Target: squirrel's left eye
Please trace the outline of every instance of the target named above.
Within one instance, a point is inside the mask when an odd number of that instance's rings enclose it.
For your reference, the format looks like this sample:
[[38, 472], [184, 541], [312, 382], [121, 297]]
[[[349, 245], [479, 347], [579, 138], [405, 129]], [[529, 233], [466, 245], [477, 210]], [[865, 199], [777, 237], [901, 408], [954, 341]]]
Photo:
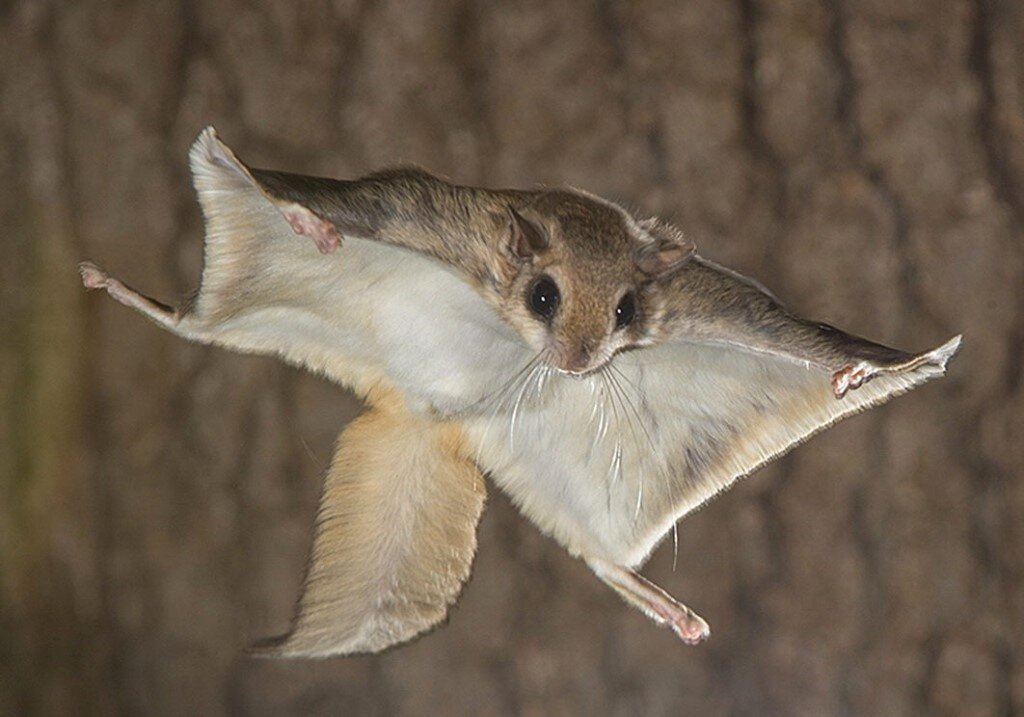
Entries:
[[545, 274], [540, 276], [532, 286], [528, 302], [530, 309], [537, 315], [550, 323], [559, 307], [561, 297], [558, 287], [552, 278]]
[[620, 329], [626, 327], [634, 320], [636, 312], [635, 297], [633, 293], [629, 291], [621, 300], [615, 311], [616, 329]]

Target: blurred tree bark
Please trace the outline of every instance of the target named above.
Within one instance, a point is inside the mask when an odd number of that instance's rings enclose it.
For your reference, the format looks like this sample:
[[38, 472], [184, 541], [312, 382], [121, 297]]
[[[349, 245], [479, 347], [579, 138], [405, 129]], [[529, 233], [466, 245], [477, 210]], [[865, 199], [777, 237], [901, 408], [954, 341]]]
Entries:
[[[14, 1], [0, 11], [0, 714], [86, 714], [886, 714], [1007, 715], [1024, 711], [1024, 381], [1024, 6], [1014, 0], [747, 0], [547, 2], [339, 2], [254, 4], [235, 0]], [[647, 571], [710, 619], [715, 635], [708, 645], [688, 649], [625, 606], [492, 491], [474, 576], [447, 627], [386, 655], [315, 663], [250, 661], [239, 654], [248, 641], [286, 628], [308, 549], [319, 480], [338, 430], [359, 408], [341, 390], [273, 362], [185, 344], [79, 286], [75, 263], [89, 256], [153, 294], [172, 300], [195, 285], [201, 265], [201, 218], [189, 185], [185, 151], [198, 130], [210, 122], [248, 159], [259, 165], [346, 177], [398, 162], [415, 162], [463, 182], [507, 186], [570, 184], [626, 200], [679, 222], [707, 255], [760, 278], [801, 311], [882, 341], [919, 350], [963, 330], [967, 345], [949, 378], [839, 426], [714, 502], [680, 526], [679, 570], [672, 573], [671, 547], [659, 549]]]

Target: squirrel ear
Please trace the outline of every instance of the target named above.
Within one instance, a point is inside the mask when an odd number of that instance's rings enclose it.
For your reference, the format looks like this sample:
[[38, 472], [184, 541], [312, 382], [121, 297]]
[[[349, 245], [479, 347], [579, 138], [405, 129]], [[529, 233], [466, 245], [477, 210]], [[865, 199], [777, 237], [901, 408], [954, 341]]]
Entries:
[[537, 223], [526, 218], [515, 209], [510, 207], [509, 211], [510, 217], [510, 248], [514, 256], [523, 259], [530, 259], [536, 254], [548, 248], [550, 244], [549, 238], [543, 227]]
[[683, 235], [681, 231], [656, 219], [646, 219], [639, 222], [640, 227], [648, 234], [648, 241], [636, 252], [635, 259], [638, 268], [644, 273], [653, 278], [664, 276], [685, 264], [695, 251], [695, 245]]

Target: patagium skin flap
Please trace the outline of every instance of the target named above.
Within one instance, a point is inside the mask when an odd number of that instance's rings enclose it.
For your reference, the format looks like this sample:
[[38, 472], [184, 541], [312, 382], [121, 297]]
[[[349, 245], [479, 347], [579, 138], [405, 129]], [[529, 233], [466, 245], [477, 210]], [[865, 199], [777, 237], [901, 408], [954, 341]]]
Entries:
[[289, 633], [251, 648], [256, 655], [284, 657], [316, 657], [378, 651], [411, 639], [442, 622], [470, 572], [488, 475], [536, 523], [632, 605], [691, 644], [709, 635], [706, 621], [635, 571], [681, 518], [716, 494], [833, 423], [943, 375], [961, 337], [923, 354], [898, 351], [794, 315], [761, 285], [699, 256], [683, 233], [659, 220], [634, 216], [612, 202], [572, 189], [496, 190], [455, 185], [417, 169], [392, 169], [348, 182], [249, 168], [209, 128], [200, 135], [191, 151], [192, 174], [205, 220], [204, 265], [199, 290], [175, 309], [142, 295], [90, 262], [81, 264], [82, 280], [186, 339], [251, 353], [273, 354], [351, 389], [367, 403], [366, 411], [343, 430], [322, 493], [307, 575]]

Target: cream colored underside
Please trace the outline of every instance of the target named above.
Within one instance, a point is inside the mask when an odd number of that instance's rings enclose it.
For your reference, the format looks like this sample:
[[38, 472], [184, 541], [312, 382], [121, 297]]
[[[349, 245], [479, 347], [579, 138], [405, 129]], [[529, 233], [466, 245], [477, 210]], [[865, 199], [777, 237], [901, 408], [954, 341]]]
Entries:
[[550, 381], [542, 398], [519, 410], [514, 427], [510, 416], [473, 421], [470, 430], [471, 439], [481, 445], [482, 463], [528, 516], [576, 554], [630, 566], [640, 564], [676, 521], [742, 477], [840, 419], [887, 400], [941, 374], [959, 342], [958, 338], [923, 358], [918, 368], [898, 375], [882, 375], [839, 400], [833, 395], [828, 371], [774, 356], [682, 341], [623, 355], [614, 360], [622, 375], [615, 390], [600, 378]]

